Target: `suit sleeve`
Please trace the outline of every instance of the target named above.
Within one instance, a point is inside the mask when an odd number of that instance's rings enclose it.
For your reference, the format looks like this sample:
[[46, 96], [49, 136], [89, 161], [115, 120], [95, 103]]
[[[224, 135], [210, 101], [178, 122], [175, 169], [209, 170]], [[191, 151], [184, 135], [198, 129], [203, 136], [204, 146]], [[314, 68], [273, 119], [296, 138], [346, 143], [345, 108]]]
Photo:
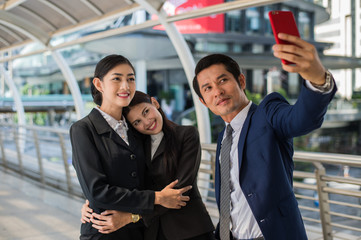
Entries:
[[102, 166], [102, 160], [94, 140], [94, 137], [88, 126], [84, 122], [80, 123], [78, 122], [73, 125], [70, 130], [70, 135], [72, 147], [73, 159], [73, 164], [75, 169], [84, 194], [87, 199], [89, 199], [92, 208], [103, 209], [112, 209], [122, 211], [142, 214], [143, 213], [152, 212], [154, 205], [154, 200], [155, 196], [154, 191], [147, 191], [131, 190], [109, 184], [109, 182]]
[[186, 126], [187, 130], [184, 134], [182, 144], [182, 148], [180, 152], [181, 153], [178, 157], [178, 167], [176, 177], [179, 181], [176, 187], [178, 188], [182, 188], [186, 186], [193, 185], [196, 180], [201, 160], [201, 148], [198, 131], [193, 127], [187, 127]]
[[294, 105], [290, 105], [282, 96], [277, 93], [272, 93], [265, 98], [260, 105], [264, 108], [267, 120], [279, 136], [286, 138], [291, 138], [306, 134], [318, 128], [322, 125], [325, 113], [326, 113], [328, 105], [332, 99], [337, 89], [335, 85], [334, 88], [330, 93], [325, 94], [313, 91], [309, 89], [303, 84], [297, 101]]
[[[175, 179], [171, 180], [172, 181], [178, 179], [179, 181], [175, 188], [182, 188], [193, 184], [193, 187], [196, 180], [200, 164], [201, 158], [201, 148], [198, 131], [193, 127], [189, 127], [187, 126], [183, 136], [182, 143], [182, 147], [177, 158], [177, 163], [178, 165]], [[166, 208], [161, 206], [155, 206], [153, 213], [149, 215], [144, 216], [143, 219], [146, 226], [149, 226], [156, 218], [170, 210]], [[188, 195], [186, 192], [182, 195]]]

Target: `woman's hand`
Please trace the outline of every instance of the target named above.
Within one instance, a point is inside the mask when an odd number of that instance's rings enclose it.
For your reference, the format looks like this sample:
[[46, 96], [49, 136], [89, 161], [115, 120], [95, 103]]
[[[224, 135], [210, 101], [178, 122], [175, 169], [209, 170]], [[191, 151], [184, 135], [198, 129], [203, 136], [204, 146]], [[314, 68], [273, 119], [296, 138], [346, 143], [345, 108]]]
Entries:
[[115, 210], [106, 210], [100, 214], [94, 213], [92, 215], [91, 222], [93, 223], [92, 227], [96, 229], [98, 229], [99, 232], [103, 234], [107, 234], [111, 233], [132, 222], [131, 215], [131, 213], [123, 212]]
[[81, 211], [81, 222], [84, 223], [88, 222], [89, 224], [91, 217], [92, 219], [93, 208], [92, 210], [89, 206], [89, 202], [90, 201], [86, 200], [85, 204], [83, 204]]
[[186, 206], [186, 202], [190, 200], [190, 196], [183, 196], [182, 194], [188, 191], [193, 187], [191, 186], [187, 186], [183, 188], [179, 189], [173, 189], [178, 182], [178, 180], [175, 180], [175, 181], [166, 186], [162, 191], [155, 192], [155, 204], [162, 205], [163, 207], [175, 209], [179, 209], [184, 206]]

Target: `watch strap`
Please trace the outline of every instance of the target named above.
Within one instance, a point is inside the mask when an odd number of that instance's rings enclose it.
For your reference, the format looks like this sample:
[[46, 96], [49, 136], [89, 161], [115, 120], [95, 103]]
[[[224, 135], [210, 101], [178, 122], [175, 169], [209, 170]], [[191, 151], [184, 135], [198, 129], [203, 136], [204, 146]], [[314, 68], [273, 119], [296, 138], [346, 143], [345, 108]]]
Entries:
[[331, 88], [332, 90], [333, 85], [332, 74], [327, 70], [326, 69], [325, 76], [325, 83], [322, 85], [318, 85], [312, 84], [314, 87], [323, 92], [326, 92], [330, 90]]

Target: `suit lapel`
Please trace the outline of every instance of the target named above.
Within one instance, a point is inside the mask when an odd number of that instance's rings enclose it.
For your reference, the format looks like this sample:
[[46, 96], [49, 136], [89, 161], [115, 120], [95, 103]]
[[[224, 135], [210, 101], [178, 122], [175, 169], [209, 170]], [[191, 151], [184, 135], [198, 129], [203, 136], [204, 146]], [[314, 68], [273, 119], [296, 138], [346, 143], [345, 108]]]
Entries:
[[223, 136], [225, 129], [223, 129], [222, 132], [219, 133], [217, 143], [216, 157], [216, 161], [215, 166], [216, 166], [215, 173], [215, 185], [216, 199], [219, 209], [220, 197], [220, 176], [220, 168], [219, 161], [221, 144], [223, 137]]
[[[122, 138], [112, 129], [104, 118], [101, 114], [97, 109], [93, 109], [89, 115], [89, 117], [92, 122], [94, 127], [99, 135], [102, 135], [111, 139], [116, 143], [125, 147], [129, 148], [128, 144], [126, 144]], [[131, 139], [133, 143], [134, 146], [134, 135], [129, 133], [130, 132], [128, 129], [128, 139], [129, 143]]]
[[163, 154], [163, 153], [165, 150], [165, 138], [164, 135], [153, 157], [153, 159], [156, 159], [159, 155]]
[[148, 167], [149, 169], [151, 166], [151, 137], [149, 136], [148, 135], [145, 141], [145, 152], [146, 160], [146, 164]]
[[[111, 129], [109, 137], [116, 143], [125, 147], [130, 148], [130, 145], [127, 144], [113, 129]], [[128, 136], [128, 140], [129, 144], [131, 142], [130, 139], [131, 138], [129, 132], [129, 131], [127, 132]]]
[[[245, 142], [245, 140], [247, 136], [250, 125], [250, 122], [255, 111], [257, 107], [258, 106], [252, 103], [246, 119], [242, 128], [241, 133], [239, 138], [238, 147], [238, 155], [239, 165], [239, 169], [241, 169], [243, 157], [243, 153]], [[240, 170], [239, 173], [241, 172]]]
[[[126, 145], [128, 147], [134, 152], [137, 147], [138, 144], [143, 144], [138, 142], [140, 141], [137, 141], [136, 130], [131, 127], [129, 127], [127, 133], [128, 137], [129, 146], [125, 143], [123, 139], [117, 134], [117, 135], [121, 141], [122, 145]], [[129, 124], [127, 125], [129, 126]]]

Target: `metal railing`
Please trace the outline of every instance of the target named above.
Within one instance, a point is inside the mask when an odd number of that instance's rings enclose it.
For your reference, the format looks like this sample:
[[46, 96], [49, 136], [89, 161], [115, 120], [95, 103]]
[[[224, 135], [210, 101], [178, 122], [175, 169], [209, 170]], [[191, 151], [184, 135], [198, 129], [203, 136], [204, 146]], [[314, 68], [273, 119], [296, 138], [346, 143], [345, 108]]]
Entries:
[[39, 182], [45, 186], [54, 188], [79, 197], [83, 196], [76, 175], [76, 173], [71, 163], [71, 146], [69, 136], [69, 130], [35, 126], [26, 126], [2, 123], [0, 126], [0, 151], [1, 155], [0, 164], [6, 170], [10, 170]]
[[[360, 239], [361, 231], [361, 193], [360, 189], [361, 183], [361, 157], [352, 155], [303, 152], [295, 152], [294, 159], [295, 164], [294, 179], [294, 191], [298, 201], [302, 216], [307, 226], [314, 226], [311, 230], [319, 233], [325, 239]], [[11, 170], [23, 176], [29, 177], [43, 186], [55, 188], [71, 196], [83, 197], [74, 169], [71, 163], [71, 147], [68, 129], [56, 129], [47, 127], [25, 126], [2, 123], [0, 127], [0, 166], [6, 171]], [[204, 202], [215, 223], [218, 219], [218, 212], [215, 201], [214, 186], [215, 156], [216, 144], [202, 144], [203, 156], [198, 178], [199, 186]]]
[[[360, 239], [361, 233], [361, 157], [353, 155], [321, 153], [303, 152], [296, 151], [293, 158], [295, 163], [296, 169], [294, 172], [294, 190], [303, 219], [307, 225], [317, 227], [310, 230], [321, 234], [325, 240], [330, 240], [334, 238], [347, 240], [354, 239]], [[212, 175], [214, 171], [216, 144], [203, 144], [202, 149], [209, 152], [212, 157], [208, 164], [212, 165]], [[297, 170], [299, 164], [305, 170]], [[211, 187], [208, 191], [215, 191]], [[323, 231], [316, 231], [321, 228]], [[213, 180], [210, 185], [213, 186]]]

